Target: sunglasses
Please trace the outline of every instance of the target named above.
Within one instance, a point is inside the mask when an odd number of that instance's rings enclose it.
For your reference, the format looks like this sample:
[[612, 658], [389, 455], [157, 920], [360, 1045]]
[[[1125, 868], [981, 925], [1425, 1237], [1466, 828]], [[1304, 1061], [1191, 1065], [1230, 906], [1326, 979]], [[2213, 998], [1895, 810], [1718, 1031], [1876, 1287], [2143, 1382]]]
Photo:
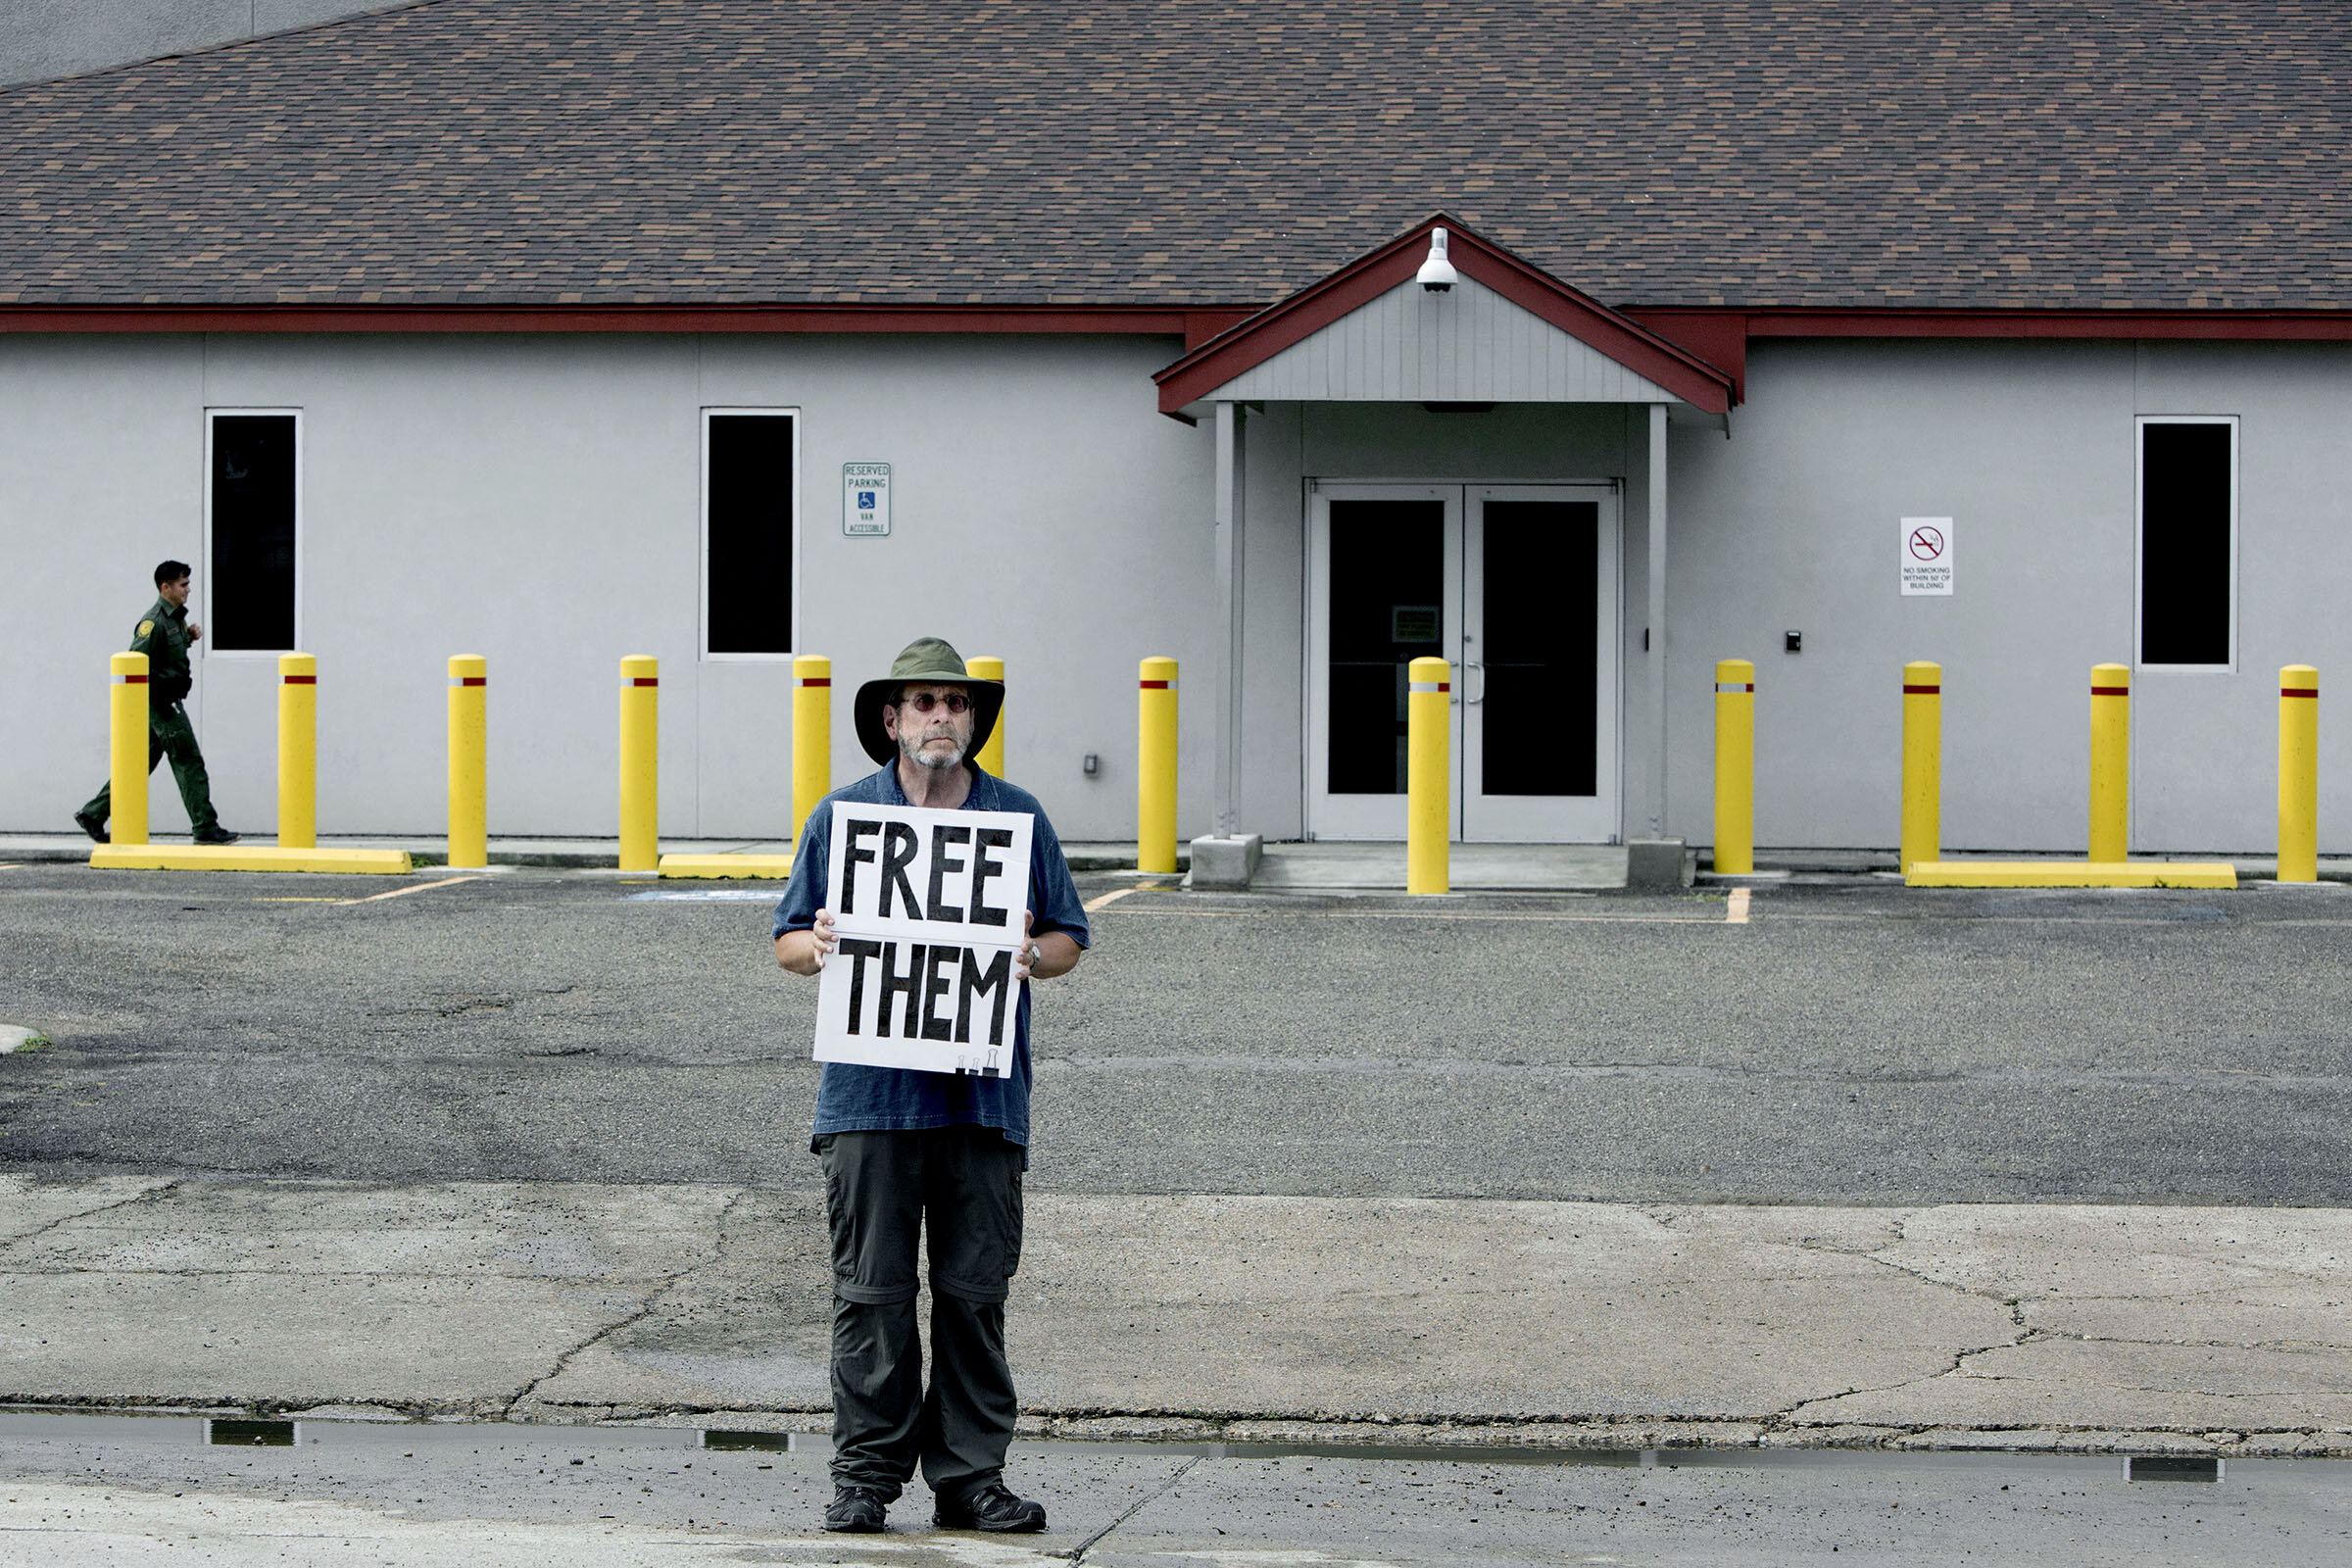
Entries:
[[903, 698], [898, 707], [910, 707], [926, 716], [942, 706], [952, 714], [963, 714], [971, 706], [970, 698], [963, 693], [954, 693], [943, 696], [926, 692]]

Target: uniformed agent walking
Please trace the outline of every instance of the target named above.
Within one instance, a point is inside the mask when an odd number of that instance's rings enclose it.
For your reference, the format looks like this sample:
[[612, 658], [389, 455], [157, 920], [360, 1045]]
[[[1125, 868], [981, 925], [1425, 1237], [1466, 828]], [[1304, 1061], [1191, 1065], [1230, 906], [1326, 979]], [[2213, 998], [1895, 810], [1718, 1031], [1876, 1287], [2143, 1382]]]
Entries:
[[[240, 837], [220, 827], [211, 800], [207, 769], [183, 705], [192, 685], [189, 649], [201, 636], [201, 627], [186, 618], [191, 569], [186, 563], [167, 560], [154, 569], [159, 598], [138, 622], [128, 651], [149, 655], [149, 772], [168, 755], [197, 844], [230, 844]], [[94, 841], [108, 843], [112, 777], [74, 816], [75, 821]]]
[[[778, 961], [795, 974], [815, 975], [838, 947], [831, 911], [824, 908], [834, 802], [1030, 812], [1034, 820], [1026, 940], [1014, 958], [1018, 989], [1013, 1075], [1002, 1079], [827, 1062], [822, 1065], [812, 1147], [823, 1162], [835, 1290], [831, 1365], [835, 1496], [824, 1518], [829, 1531], [877, 1531], [918, 1464], [935, 1496], [938, 1527], [1004, 1532], [1044, 1530], [1045, 1508], [1010, 1492], [1002, 1477], [1019, 1407], [1004, 1350], [1004, 1304], [1019, 1256], [1029, 1124], [1031, 981], [1069, 973], [1088, 942], [1088, 922], [1057, 839], [1037, 799], [967, 760], [987, 739], [1003, 703], [1002, 683], [968, 678], [963, 660], [944, 641], [925, 637], [901, 653], [888, 678], [862, 685], [854, 705], [858, 737], [881, 770], [833, 793], [810, 813], [773, 928]], [[916, 1326], [918, 1236], [926, 1230], [932, 1304], [930, 1384], [926, 1391]]]

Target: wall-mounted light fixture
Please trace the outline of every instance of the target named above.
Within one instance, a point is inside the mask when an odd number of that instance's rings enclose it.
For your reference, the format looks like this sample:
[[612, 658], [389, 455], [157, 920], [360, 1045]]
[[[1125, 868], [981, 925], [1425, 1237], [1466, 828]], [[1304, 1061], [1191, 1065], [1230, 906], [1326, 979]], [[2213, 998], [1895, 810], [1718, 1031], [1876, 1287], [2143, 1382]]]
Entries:
[[1432, 229], [1430, 252], [1417, 273], [1417, 280], [1427, 292], [1448, 292], [1458, 279], [1458, 273], [1447, 258], [1448, 231], [1443, 226]]

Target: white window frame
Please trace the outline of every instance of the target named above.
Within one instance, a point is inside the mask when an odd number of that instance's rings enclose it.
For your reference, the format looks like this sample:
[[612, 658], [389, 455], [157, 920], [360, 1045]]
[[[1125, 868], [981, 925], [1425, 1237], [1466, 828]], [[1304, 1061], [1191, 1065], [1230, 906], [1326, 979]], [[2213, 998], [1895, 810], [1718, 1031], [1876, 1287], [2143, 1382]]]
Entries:
[[[2134, 669], [2157, 673], [2202, 675], [2233, 675], [2238, 672], [2240, 632], [2239, 564], [2240, 416], [2232, 415], [2145, 414], [2135, 416], [2133, 433], [2134, 491], [2133, 521], [2134, 568], [2133, 626]], [[2144, 658], [2145, 478], [2144, 474], [2145, 427], [2150, 424], [2192, 424], [2227, 425], [2230, 429], [2229, 661], [2225, 663], [2149, 663]]]
[[275, 660], [283, 653], [301, 651], [303, 644], [308, 562], [304, 412], [301, 408], [271, 407], [208, 406], [204, 412], [204, 470], [201, 522], [202, 548], [197, 599], [201, 608], [200, 624], [211, 626], [217, 620], [211, 607], [216, 577], [214, 567], [214, 493], [216, 421], [219, 417], [290, 416], [294, 419], [294, 510], [295, 514], [294, 642], [291, 648], [276, 650], [222, 650], [208, 636], [196, 644], [202, 660]]
[[712, 416], [789, 416], [793, 422], [791, 465], [791, 533], [792, 576], [788, 604], [797, 644], [803, 638], [802, 587], [807, 530], [803, 475], [804, 412], [799, 406], [703, 406], [699, 415], [698, 549], [698, 661], [710, 662], [787, 663], [797, 656], [793, 653], [716, 653], [710, 650], [710, 586], [711, 565], [709, 515], [710, 481], [710, 431]]

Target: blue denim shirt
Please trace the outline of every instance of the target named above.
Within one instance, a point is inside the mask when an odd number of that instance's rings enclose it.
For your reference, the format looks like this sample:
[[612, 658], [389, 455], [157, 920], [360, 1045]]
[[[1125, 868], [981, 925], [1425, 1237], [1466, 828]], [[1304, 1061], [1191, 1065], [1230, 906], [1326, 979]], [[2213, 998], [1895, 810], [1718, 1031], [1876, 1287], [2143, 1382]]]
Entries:
[[[938, 1128], [968, 1123], [996, 1127], [1014, 1144], [1028, 1145], [1031, 1077], [1029, 985], [1023, 982], [1016, 1004], [1013, 1072], [1006, 1079], [935, 1073], [841, 1062], [822, 1063], [813, 1137], [838, 1132]], [[1031, 794], [972, 766], [973, 782], [965, 809], [1027, 812], [1033, 816], [1029, 904], [1032, 938], [1056, 930], [1069, 934], [1082, 949], [1089, 945], [1089, 923], [1059, 842], [1039, 802]], [[832, 793], [811, 811], [799, 844], [788, 888], [776, 908], [773, 936], [810, 928], [828, 890], [832, 811], [834, 801], [908, 806], [893, 764]]]

